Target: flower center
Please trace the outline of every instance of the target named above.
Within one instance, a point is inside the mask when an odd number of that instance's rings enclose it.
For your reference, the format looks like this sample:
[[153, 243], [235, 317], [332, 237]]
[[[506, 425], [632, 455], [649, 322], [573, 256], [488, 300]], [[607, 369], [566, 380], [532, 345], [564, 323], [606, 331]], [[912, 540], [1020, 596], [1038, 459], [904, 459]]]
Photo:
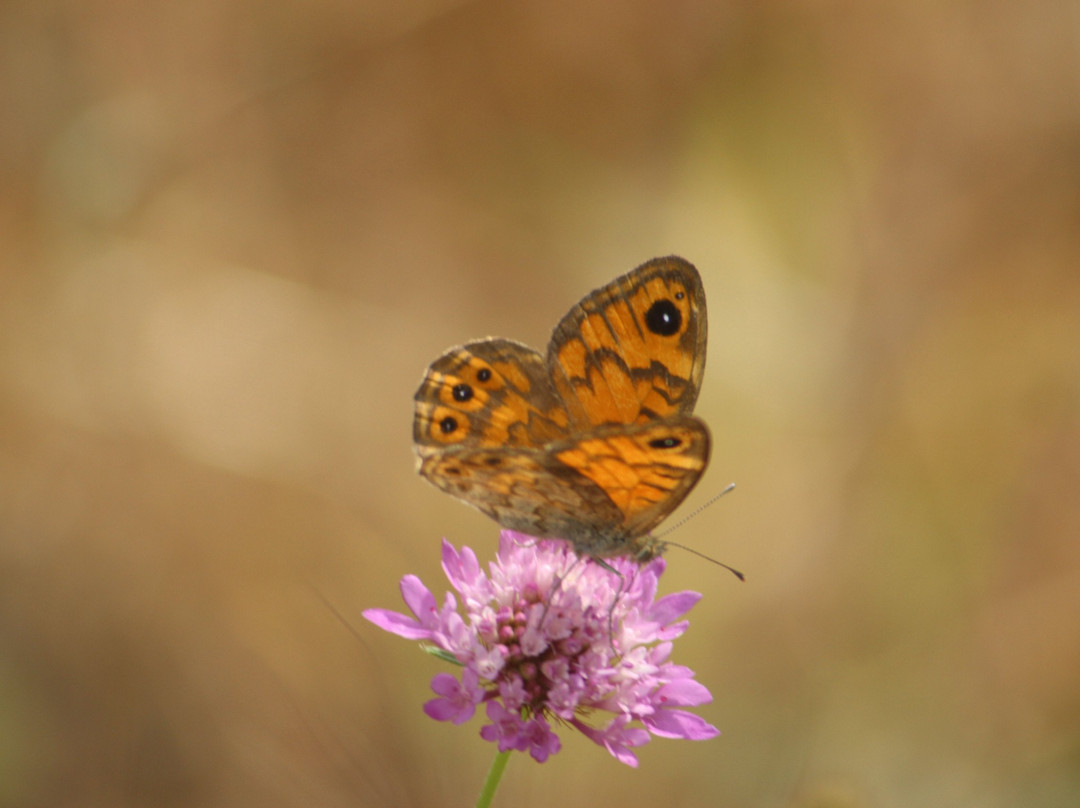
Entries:
[[546, 713], [556, 703], [577, 702], [569, 697], [582, 689], [583, 655], [606, 635], [591, 608], [585, 610], [547, 601], [537, 592], [525, 592], [516, 599], [512, 607], [506, 607], [497, 614], [496, 631], [504, 666], [498, 677], [504, 687], [516, 691], [520, 705], [529, 714]]

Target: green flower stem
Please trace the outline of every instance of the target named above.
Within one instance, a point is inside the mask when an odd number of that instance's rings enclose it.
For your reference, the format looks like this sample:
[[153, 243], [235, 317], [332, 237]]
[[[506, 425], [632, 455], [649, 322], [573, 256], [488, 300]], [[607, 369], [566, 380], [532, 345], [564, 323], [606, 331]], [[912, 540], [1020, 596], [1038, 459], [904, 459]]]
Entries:
[[476, 808], [489, 808], [502, 776], [509, 760], [512, 749], [496, 754], [476, 804]]

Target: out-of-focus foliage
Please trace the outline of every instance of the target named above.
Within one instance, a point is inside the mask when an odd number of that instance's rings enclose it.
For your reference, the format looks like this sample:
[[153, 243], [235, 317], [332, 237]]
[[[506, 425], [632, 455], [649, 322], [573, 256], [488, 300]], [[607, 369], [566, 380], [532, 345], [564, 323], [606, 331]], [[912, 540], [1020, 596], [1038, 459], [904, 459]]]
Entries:
[[427, 363], [452, 343], [495, 333], [543, 346], [554, 323], [583, 293], [656, 254], [680, 253], [702, 269], [711, 309], [709, 365], [698, 409], [714, 431], [713, 466], [689, 506], [735, 480], [740, 487], [672, 537], [745, 570], [747, 584], [675, 549], [665, 585], [706, 592], [680, 652], [718, 698], [701, 713], [725, 732], [717, 741], [651, 743], [634, 773], [582, 740], [542, 766], [515, 758], [500, 794], [503, 805], [1042, 806], [1074, 804], [1080, 786], [1080, 42], [1073, 3], [495, 2], [11, 2], [0, 5], [0, 798], [2, 806], [343, 806], [471, 804], [493, 752], [476, 730], [433, 723], [419, 709], [438, 663], [360, 620], [364, 607], [400, 607], [395, 584], [406, 571], [437, 581], [440, 537], [494, 551], [497, 527], [423, 483], [412, 471], [411, 396]]

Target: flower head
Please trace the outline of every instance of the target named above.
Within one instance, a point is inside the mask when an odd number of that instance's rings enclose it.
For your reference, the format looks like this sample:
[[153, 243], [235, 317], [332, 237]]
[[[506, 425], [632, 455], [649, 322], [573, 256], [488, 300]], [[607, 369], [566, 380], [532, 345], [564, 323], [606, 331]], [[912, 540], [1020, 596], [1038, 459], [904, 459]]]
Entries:
[[673, 642], [689, 625], [681, 619], [700, 598], [699, 593], [683, 592], [656, 599], [656, 590], [665, 563], [659, 557], [642, 566], [623, 558], [606, 559], [604, 564], [580, 560], [565, 541], [536, 539], [504, 530], [496, 558], [485, 575], [471, 549], [458, 550], [443, 540], [443, 569], [462, 602], [464, 613], [459, 612], [457, 597], [447, 592], [442, 607], [416, 576], [406, 575], [401, 582], [402, 595], [413, 616], [382, 609], [367, 609], [363, 615], [378, 626], [406, 638], [425, 640], [464, 666], [460, 678], [441, 672], [431, 682], [437, 697], [424, 705], [425, 712], [434, 719], [463, 724], [483, 702], [489, 723], [481, 728], [481, 737], [497, 743], [500, 750], [521, 749], [541, 763], [561, 748], [552, 724], [575, 727], [626, 765], [638, 765], [632, 749], [649, 741], [651, 736], [700, 740], [715, 737], [720, 732], [698, 716], [679, 708], [709, 703], [712, 696], [688, 668], [669, 662]]

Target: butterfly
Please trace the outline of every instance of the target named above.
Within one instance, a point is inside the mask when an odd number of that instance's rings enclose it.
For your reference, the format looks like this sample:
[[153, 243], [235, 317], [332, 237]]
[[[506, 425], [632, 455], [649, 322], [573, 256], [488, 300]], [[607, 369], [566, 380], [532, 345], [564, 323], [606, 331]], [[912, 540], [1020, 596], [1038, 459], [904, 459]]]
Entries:
[[598, 559], [626, 555], [642, 563], [660, 554], [665, 546], [649, 533], [684, 500], [704, 472], [709, 459], [710, 439], [706, 425], [692, 414], [704, 371], [708, 330], [704, 290], [696, 267], [680, 257], [655, 258], [585, 296], [555, 327], [545, 355], [512, 339], [488, 338], [450, 349], [430, 365], [415, 395], [414, 440], [419, 474], [444, 491], [479, 509], [504, 527], [534, 536], [569, 540], [578, 554]]

